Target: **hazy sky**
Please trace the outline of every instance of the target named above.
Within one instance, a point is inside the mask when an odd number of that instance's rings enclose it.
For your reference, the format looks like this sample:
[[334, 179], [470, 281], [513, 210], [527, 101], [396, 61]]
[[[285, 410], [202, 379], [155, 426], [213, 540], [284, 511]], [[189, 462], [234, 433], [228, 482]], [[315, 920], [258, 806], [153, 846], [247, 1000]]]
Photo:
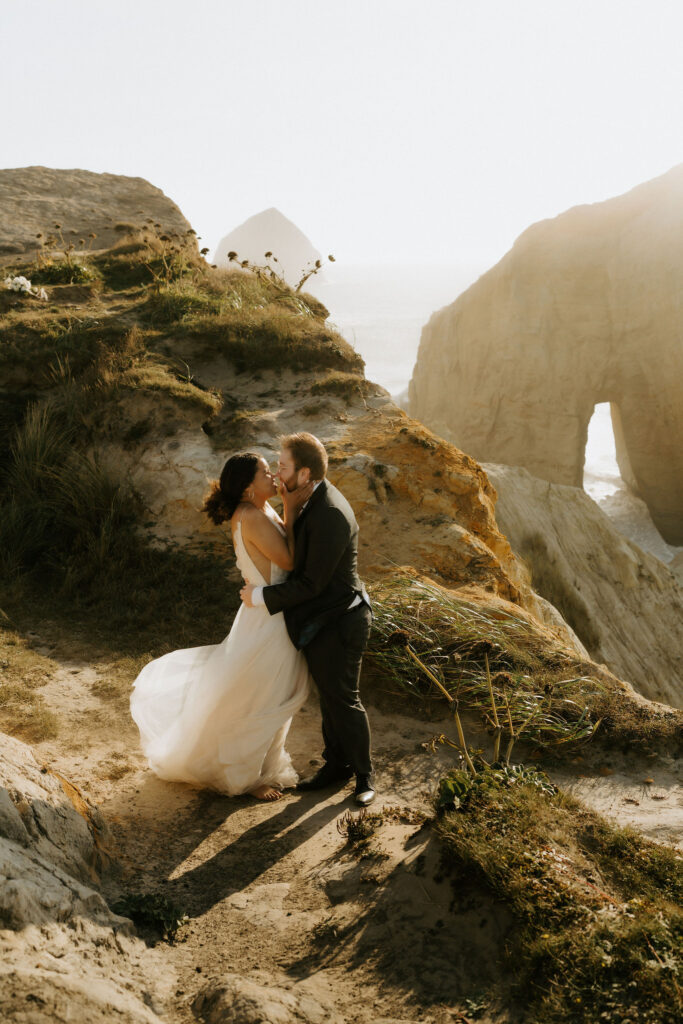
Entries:
[[27, 0], [0, 0], [0, 86], [3, 99], [0, 166], [48, 165], [144, 176], [174, 199], [209, 246], [251, 214], [273, 205], [297, 223], [318, 247], [347, 263], [421, 260], [485, 266], [496, 261], [527, 225], [576, 204], [604, 200], [683, 161], [683, 4], [678, 0], [309, 0]]

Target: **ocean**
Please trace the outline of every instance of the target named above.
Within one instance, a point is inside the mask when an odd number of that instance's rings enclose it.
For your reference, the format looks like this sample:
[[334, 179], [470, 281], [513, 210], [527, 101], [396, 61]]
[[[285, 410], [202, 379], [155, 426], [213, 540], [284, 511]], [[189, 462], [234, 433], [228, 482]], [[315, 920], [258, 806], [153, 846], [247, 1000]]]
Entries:
[[[326, 270], [324, 279], [311, 278], [306, 289], [320, 299], [330, 311], [330, 321], [362, 356], [366, 364], [366, 376], [384, 387], [399, 401], [403, 402], [414, 367], [422, 328], [433, 312], [451, 303], [485, 271], [486, 267], [452, 267], [441, 265], [406, 266], [346, 266], [337, 262]], [[620, 532], [664, 562], [669, 562], [681, 548], [672, 547], [665, 542], [652, 522], [647, 507], [622, 481], [617, 464], [609, 404], [597, 405], [589, 427], [584, 470], [584, 489], [610, 518]]]

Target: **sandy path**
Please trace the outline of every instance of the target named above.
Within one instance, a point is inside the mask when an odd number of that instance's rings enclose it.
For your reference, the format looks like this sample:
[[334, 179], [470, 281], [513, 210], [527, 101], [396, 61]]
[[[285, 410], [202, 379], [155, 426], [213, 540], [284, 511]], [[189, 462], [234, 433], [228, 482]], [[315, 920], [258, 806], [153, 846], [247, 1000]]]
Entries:
[[[104, 814], [112, 831], [112, 855], [121, 867], [104, 885], [110, 899], [130, 891], [161, 891], [190, 915], [177, 944], [156, 947], [166, 967], [157, 987], [157, 1009], [170, 1024], [188, 1024], [195, 1019], [191, 1002], [208, 982], [233, 973], [316, 1002], [350, 1024], [417, 1021], [433, 1024], [454, 1020], [452, 994], [462, 986], [485, 989], [491, 964], [506, 924], [504, 911], [476, 893], [456, 894], [440, 876], [436, 844], [414, 814], [429, 810], [430, 795], [443, 768], [454, 762], [454, 752], [445, 747], [429, 755], [421, 745], [436, 733], [454, 734], [449, 720], [431, 722], [370, 708], [380, 795], [374, 809], [398, 807], [404, 814], [388, 814], [364, 858], [351, 851], [336, 827], [340, 817], [353, 806], [349, 787], [320, 795], [289, 793], [274, 805], [161, 782], [146, 767], [120, 686], [114, 696], [106, 665], [62, 661], [41, 693], [65, 723], [59, 738], [36, 746], [44, 758], [79, 785]], [[632, 824], [654, 838], [680, 842], [683, 829], [680, 765], [660, 759], [653, 766], [587, 748], [568, 766], [550, 773], [556, 782], [621, 824]], [[314, 767], [320, 746], [320, 723], [314, 695], [293, 723], [288, 746], [302, 775]], [[475, 745], [484, 740], [469, 722], [468, 735]], [[55, 658], [54, 649], [44, 645], [38, 650]]]

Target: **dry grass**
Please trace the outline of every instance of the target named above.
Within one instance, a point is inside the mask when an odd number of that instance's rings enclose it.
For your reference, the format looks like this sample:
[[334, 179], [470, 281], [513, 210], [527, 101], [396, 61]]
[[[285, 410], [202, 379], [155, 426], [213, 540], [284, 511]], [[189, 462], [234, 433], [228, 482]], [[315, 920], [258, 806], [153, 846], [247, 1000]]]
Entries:
[[351, 400], [359, 396], [364, 398], [377, 392], [377, 386], [358, 374], [333, 371], [312, 384], [310, 390], [313, 395], [332, 395]]
[[597, 666], [576, 657], [529, 620], [493, 607], [476, 605], [430, 582], [399, 572], [372, 589], [376, 622], [368, 655], [369, 667], [381, 676], [384, 686], [422, 704], [449, 699], [463, 712], [471, 710], [483, 716], [491, 735], [499, 734], [504, 752], [510, 741], [522, 737], [540, 750], [559, 752], [599, 734], [602, 742], [628, 747], [657, 745], [675, 748], [680, 745], [682, 713], [635, 702], [620, 683]]
[[289, 369], [298, 372], [324, 368], [356, 371], [362, 373], [364, 361], [340, 335], [311, 316], [295, 314], [272, 302], [265, 307], [242, 310], [214, 317], [200, 316], [181, 325], [182, 332], [200, 345], [200, 350], [207, 354], [220, 353], [231, 361], [239, 373], [270, 369]]
[[12, 629], [0, 629], [0, 731], [15, 735], [28, 742], [37, 742], [55, 737], [60, 729], [57, 717], [46, 705], [39, 689], [49, 681], [56, 668], [53, 662], [31, 650], [27, 641]]

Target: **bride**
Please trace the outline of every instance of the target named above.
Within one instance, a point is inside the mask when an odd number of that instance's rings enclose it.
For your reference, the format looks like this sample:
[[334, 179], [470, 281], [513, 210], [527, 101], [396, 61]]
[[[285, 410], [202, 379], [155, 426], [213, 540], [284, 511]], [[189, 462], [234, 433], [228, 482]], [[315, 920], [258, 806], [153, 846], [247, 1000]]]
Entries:
[[[307, 698], [308, 670], [304, 656], [289, 640], [282, 611], [271, 616], [265, 606], [252, 607], [241, 605], [228, 636], [220, 644], [170, 652], [145, 666], [135, 681], [130, 703], [131, 713], [140, 731], [141, 745], [153, 771], [163, 779], [188, 783], [233, 795], [247, 793], [264, 801], [280, 798], [283, 788], [295, 785], [298, 779], [284, 746], [291, 719]], [[205, 500], [204, 511], [217, 526], [229, 520], [238, 566], [246, 582], [259, 586], [283, 582], [293, 565], [294, 545], [293, 522], [313, 491], [312, 484], [291, 492], [280, 488], [284, 509], [283, 522], [267, 502], [279, 492], [276, 480], [265, 459], [249, 452], [230, 457]]]

